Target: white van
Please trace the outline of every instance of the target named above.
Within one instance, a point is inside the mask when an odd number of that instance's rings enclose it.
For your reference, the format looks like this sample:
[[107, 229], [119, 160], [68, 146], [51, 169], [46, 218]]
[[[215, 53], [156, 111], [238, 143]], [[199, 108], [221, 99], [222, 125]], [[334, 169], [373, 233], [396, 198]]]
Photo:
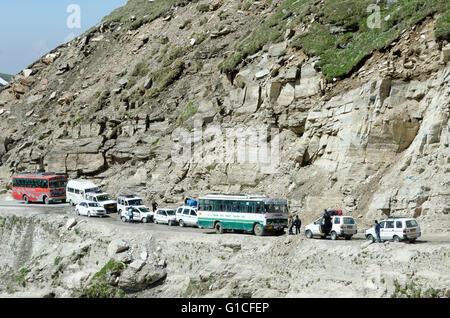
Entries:
[[86, 180], [71, 180], [67, 183], [66, 190], [66, 200], [70, 205], [74, 206], [86, 200], [96, 202], [103, 206], [107, 212], [116, 212], [116, 202], [112, 200], [108, 194], [100, 190], [97, 185], [90, 181]]
[[180, 227], [189, 226], [198, 226], [198, 212], [196, 207], [190, 206], [182, 206], [177, 209], [176, 214], [176, 219]]
[[119, 215], [120, 215], [122, 211], [125, 211], [127, 207], [133, 207], [144, 213], [151, 213], [152, 217], [151, 219], [153, 218], [153, 214], [148, 207], [146, 207], [142, 199], [142, 198], [139, 197], [135, 195], [131, 194], [132, 195], [119, 195], [117, 199], [117, 211]]
[[[419, 225], [416, 219], [412, 218], [402, 217], [390, 217], [390, 218], [383, 220], [379, 222], [380, 226], [380, 239], [383, 241], [391, 240], [395, 242], [405, 241], [414, 242], [417, 238], [421, 236], [421, 230]], [[366, 239], [370, 241], [375, 242], [376, 238], [375, 230], [373, 226], [365, 232]]]
[[[353, 217], [349, 216], [332, 216], [332, 227], [328, 235], [330, 235], [331, 239], [335, 240], [340, 237], [344, 237], [347, 241], [351, 239], [353, 235], [357, 234], [357, 225]], [[310, 238], [317, 237], [326, 238], [327, 236], [324, 230], [324, 223], [323, 216], [305, 227], [305, 236], [310, 239]]]

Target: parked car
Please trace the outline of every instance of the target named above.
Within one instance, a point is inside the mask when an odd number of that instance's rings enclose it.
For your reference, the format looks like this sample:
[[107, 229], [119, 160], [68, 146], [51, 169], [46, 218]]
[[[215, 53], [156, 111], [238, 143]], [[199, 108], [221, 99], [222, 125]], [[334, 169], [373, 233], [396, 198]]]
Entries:
[[198, 226], [198, 211], [196, 207], [192, 206], [182, 206], [177, 209], [176, 214], [176, 219], [180, 227], [189, 226]]
[[[332, 227], [329, 233], [329, 235], [333, 241], [343, 236], [346, 240], [350, 240], [357, 232], [357, 226], [355, 221], [353, 217], [349, 216], [333, 216], [331, 219], [332, 223]], [[317, 237], [326, 238], [327, 236], [323, 228], [323, 216], [305, 227], [305, 237], [310, 238]]]
[[119, 215], [121, 214], [122, 210], [123, 210], [130, 206], [135, 208], [144, 213], [150, 213], [151, 215], [151, 220], [153, 220], [153, 216], [154, 214], [149, 208], [144, 205], [143, 200], [139, 197], [135, 195], [119, 195], [117, 199], [117, 210]]
[[[417, 238], [421, 236], [421, 230], [419, 225], [416, 219], [412, 218], [400, 217], [391, 217], [380, 222], [380, 239], [383, 241], [391, 240], [395, 242], [405, 241], [414, 242]], [[373, 227], [365, 231], [366, 239], [375, 242], [376, 238], [375, 228]]]
[[106, 210], [98, 203], [96, 202], [84, 201], [76, 205], [76, 214], [79, 215], [84, 215], [89, 217], [93, 216], [97, 216], [102, 217], [106, 215]]
[[176, 215], [175, 210], [169, 209], [158, 209], [155, 214], [154, 217], [154, 223], [157, 224], [168, 224], [169, 226], [176, 225], [177, 223]]
[[109, 213], [115, 213], [117, 209], [117, 205], [115, 201], [111, 198], [109, 194], [100, 190], [98, 190], [94, 192], [89, 192], [85, 194], [86, 200], [91, 200], [89, 201], [97, 202], [104, 207], [108, 214]]
[[132, 207], [128, 207], [124, 209], [122, 209], [120, 216], [122, 222], [129, 222], [129, 210], [130, 208], [133, 212], [133, 220], [134, 222], [138, 222], [147, 223], [153, 220], [153, 212], [151, 212], [147, 209]]

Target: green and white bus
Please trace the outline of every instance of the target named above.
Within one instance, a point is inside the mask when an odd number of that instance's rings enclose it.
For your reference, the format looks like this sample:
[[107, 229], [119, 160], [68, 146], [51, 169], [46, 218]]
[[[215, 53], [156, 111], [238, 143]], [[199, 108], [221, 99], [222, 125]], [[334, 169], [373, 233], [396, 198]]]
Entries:
[[210, 194], [198, 199], [198, 226], [205, 228], [213, 228], [220, 234], [227, 230], [253, 231], [254, 234], [259, 236], [263, 235], [267, 232], [274, 232], [278, 234], [284, 233], [284, 228], [287, 228], [288, 218], [288, 208], [286, 199], [275, 199], [269, 198], [263, 195], [252, 194], [246, 195], [234, 195]]

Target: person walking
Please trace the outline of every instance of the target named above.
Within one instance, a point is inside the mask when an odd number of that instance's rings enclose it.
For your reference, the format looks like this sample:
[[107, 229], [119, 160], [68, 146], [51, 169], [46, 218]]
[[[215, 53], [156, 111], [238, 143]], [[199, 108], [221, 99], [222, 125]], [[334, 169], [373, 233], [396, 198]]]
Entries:
[[380, 233], [381, 227], [377, 220], [375, 220], [375, 225], [374, 225], [376, 236], [376, 241], [379, 243], [381, 243]]
[[289, 231], [288, 233], [289, 235], [293, 235], [293, 225], [294, 227], [293, 221], [293, 217], [291, 216], [289, 216], [288, 221], [288, 227]]
[[296, 215], [296, 217], [293, 223], [294, 224], [296, 229], [296, 234], [295, 232], [296, 236], [298, 234], [300, 234], [301, 222], [301, 221], [298, 215]]

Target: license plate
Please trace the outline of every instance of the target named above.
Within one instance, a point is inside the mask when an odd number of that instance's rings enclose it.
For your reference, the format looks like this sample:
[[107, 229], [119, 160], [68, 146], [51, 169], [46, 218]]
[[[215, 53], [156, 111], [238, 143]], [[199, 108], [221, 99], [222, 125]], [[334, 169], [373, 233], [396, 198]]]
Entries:
[[352, 226], [347, 226], [347, 229], [352, 229]]
[[410, 232], [415, 232], [416, 230], [415, 229], [411, 229]]

